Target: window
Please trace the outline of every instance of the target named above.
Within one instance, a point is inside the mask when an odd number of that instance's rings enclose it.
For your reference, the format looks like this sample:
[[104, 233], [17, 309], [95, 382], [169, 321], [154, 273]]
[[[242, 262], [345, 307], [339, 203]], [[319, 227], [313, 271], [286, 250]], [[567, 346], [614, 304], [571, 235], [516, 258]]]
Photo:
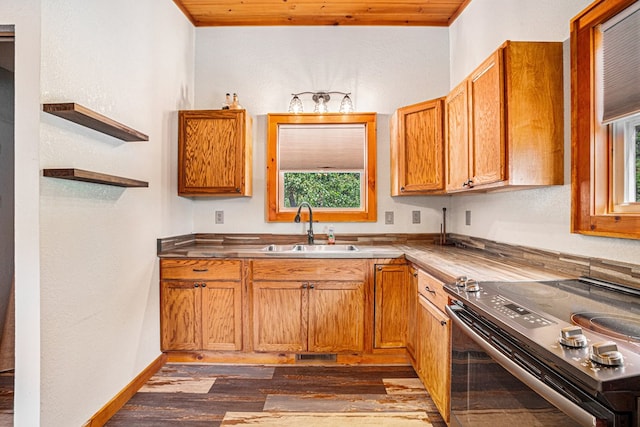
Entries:
[[640, 239], [640, 162], [640, 75], [637, 70], [640, 66], [640, 0], [597, 0], [571, 21], [572, 125], [572, 231], [576, 233], [626, 238]]
[[313, 208], [315, 219], [322, 222], [357, 221], [376, 221], [375, 191], [376, 155], [376, 117], [374, 113], [360, 114], [269, 114], [268, 119], [267, 160], [267, 179], [268, 221], [292, 221], [301, 202], [309, 202]]

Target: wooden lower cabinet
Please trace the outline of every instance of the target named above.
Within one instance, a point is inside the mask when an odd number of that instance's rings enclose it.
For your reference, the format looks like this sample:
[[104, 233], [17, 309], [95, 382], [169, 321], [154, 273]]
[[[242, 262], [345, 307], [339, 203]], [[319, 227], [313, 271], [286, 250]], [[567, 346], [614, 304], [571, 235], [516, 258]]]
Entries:
[[406, 346], [407, 326], [407, 307], [409, 294], [407, 283], [407, 265], [397, 264], [376, 265], [375, 269], [374, 310], [374, 348], [400, 348]]
[[451, 351], [450, 347], [451, 337], [451, 327], [450, 320], [443, 310], [448, 301], [442, 289], [442, 283], [425, 272], [418, 270], [418, 291], [416, 295], [418, 304], [416, 313], [417, 333], [415, 356], [416, 371], [445, 421], [449, 423], [451, 372]]
[[417, 322], [416, 324], [417, 317], [418, 301], [417, 297], [418, 293], [418, 271], [415, 267], [411, 266], [409, 268], [409, 285], [407, 299], [407, 324], [406, 345], [407, 351], [412, 359], [415, 360], [416, 351], [417, 329]]
[[161, 350], [166, 351], [203, 350], [242, 350], [242, 296], [241, 261], [174, 259], [162, 259], [161, 264], [161, 292], [160, 296], [161, 332]]
[[[366, 262], [361, 260], [283, 260], [279, 261], [265, 260], [253, 262], [252, 296], [253, 300], [253, 347], [255, 351], [296, 352], [361, 352], [364, 348], [365, 304]], [[329, 276], [337, 280], [323, 280]]]

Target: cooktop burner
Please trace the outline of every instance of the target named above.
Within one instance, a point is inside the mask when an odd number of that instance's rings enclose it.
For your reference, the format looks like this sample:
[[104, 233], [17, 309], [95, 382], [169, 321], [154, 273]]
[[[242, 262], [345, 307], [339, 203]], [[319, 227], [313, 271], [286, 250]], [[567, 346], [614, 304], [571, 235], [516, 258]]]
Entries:
[[572, 314], [571, 319], [574, 324], [595, 332], [598, 332], [612, 338], [622, 339], [638, 343], [640, 342], [640, 318], [628, 316], [621, 314], [617, 314], [594, 312], [584, 312], [582, 313], [576, 313]]

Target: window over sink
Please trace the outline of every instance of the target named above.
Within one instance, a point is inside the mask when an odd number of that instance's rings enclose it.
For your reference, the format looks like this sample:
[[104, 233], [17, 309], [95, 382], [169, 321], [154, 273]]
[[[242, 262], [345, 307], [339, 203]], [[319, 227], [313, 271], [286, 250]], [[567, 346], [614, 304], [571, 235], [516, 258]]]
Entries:
[[376, 113], [355, 114], [268, 114], [267, 162], [267, 179], [268, 221], [292, 221], [301, 202], [307, 202], [313, 207], [314, 217], [320, 221], [376, 221], [375, 177], [376, 173]]

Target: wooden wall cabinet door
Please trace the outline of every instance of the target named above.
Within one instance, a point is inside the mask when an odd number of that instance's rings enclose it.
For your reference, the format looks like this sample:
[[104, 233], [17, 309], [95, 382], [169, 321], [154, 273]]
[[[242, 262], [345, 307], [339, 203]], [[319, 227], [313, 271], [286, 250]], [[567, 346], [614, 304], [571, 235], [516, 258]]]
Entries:
[[376, 265], [375, 270], [374, 303], [374, 348], [397, 348], [406, 347], [407, 325], [407, 309], [409, 289], [407, 282], [408, 271], [406, 265]]
[[562, 42], [515, 42], [507, 41], [449, 94], [445, 102], [445, 112], [447, 156], [447, 192], [471, 190], [486, 190], [509, 187], [514, 189], [539, 186], [564, 184], [563, 159], [564, 135], [563, 125]]
[[161, 259], [161, 280], [160, 310], [161, 318], [161, 351], [200, 350], [242, 350], [242, 294], [241, 261], [178, 259]]
[[362, 351], [364, 347], [365, 307], [365, 290], [367, 261], [360, 260], [290, 260], [256, 260], [252, 262], [253, 333], [254, 347], [255, 351], [294, 352], [345, 352]]
[[252, 196], [252, 118], [243, 110], [191, 110], [179, 112], [178, 157], [178, 194], [184, 196]]
[[445, 130], [446, 152], [446, 186], [447, 192], [458, 191], [466, 189], [470, 174], [469, 167], [470, 149], [469, 140], [468, 83], [466, 79], [450, 92], [445, 101], [445, 111], [446, 123]]
[[503, 103], [504, 95], [504, 79], [502, 63], [502, 48], [493, 54], [471, 74], [468, 80], [469, 123], [470, 129], [469, 137], [470, 141], [469, 157], [470, 181], [468, 186], [471, 187], [498, 182], [505, 180], [505, 162], [504, 113]]
[[399, 108], [392, 117], [391, 124], [391, 196], [443, 193], [445, 188], [444, 160], [443, 97], [405, 107]]

